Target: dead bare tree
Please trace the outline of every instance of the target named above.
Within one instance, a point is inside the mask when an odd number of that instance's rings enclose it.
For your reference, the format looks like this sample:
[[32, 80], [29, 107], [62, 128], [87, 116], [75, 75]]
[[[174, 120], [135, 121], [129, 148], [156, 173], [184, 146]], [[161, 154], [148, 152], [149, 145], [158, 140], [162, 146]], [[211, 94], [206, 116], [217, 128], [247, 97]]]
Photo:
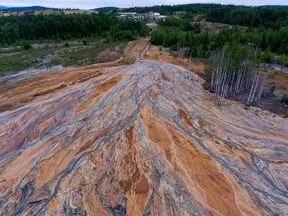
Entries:
[[267, 77], [269, 75], [266, 74], [264, 75], [263, 76], [263, 77], [259, 91], [258, 95], [256, 99], [256, 101], [260, 101], [261, 99], [261, 97], [263, 93], [264, 87], [266, 83]]
[[223, 98], [228, 98], [236, 94], [239, 94], [250, 88], [249, 96], [248, 96], [246, 104], [249, 105], [250, 103], [261, 99], [261, 98], [266, 80], [266, 76], [263, 76], [263, 74], [255, 70], [255, 53], [253, 50], [243, 46], [236, 46], [232, 47], [225, 47], [221, 50], [215, 52], [211, 59], [211, 79], [210, 90], [217, 95], [217, 105], [221, 105]]

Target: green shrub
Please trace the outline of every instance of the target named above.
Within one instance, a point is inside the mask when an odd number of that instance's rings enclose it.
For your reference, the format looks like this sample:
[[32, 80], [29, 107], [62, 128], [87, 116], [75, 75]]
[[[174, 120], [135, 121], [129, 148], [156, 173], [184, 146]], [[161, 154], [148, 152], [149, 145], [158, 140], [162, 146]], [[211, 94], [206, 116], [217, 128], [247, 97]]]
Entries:
[[24, 50], [28, 50], [32, 48], [31, 44], [27, 42], [23, 42], [22, 46]]
[[171, 46], [171, 50], [174, 51], [178, 51], [179, 49], [179, 48], [178, 44], [174, 44]]
[[283, 54], [282, 54], [279, 59], [279, 61], [278, 61], [281, 66], [288, 66], [288, 57]]
[[275, 57], [274, 55], [270, 50], [270, 48], [267, 48], [263, 54], [262, 56], [262, 60], [266, 63], [271, 63], [273, 62]]
[[102, 35], [101, 35], [103, 39], [105, 39], [106, 44], [107, 43], [111, 43], [113, 40], [113, 39], [110, 32], [106, 31], [107, 32], [103, 32]]
[[64, 46], [67, 47], [69, 47], [70, 46], [68, 42], [66, 42]]
[[277, 86], [273, 85], [270, 87], [270, 93], [273, 94], [275, 93], [276, 87]]
[[283, 103], [288, 104], [288, 94], [284, 94], [281, 98], [281, 103]]

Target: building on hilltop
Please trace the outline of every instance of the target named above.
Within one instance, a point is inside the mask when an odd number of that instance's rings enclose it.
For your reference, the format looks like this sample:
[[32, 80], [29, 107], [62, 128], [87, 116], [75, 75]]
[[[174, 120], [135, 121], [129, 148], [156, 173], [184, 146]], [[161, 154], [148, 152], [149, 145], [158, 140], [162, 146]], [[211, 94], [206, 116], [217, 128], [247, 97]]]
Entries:
[[138, 14], [135, 12], [118, 12], [117, 17], [118, 19], [123, 20], [141, 20], [145, 19], [152, 20], [156, 20], [166, 18], [166, 16], [162, 16], [160, 13], [156, 12], [151, 12], [143, 14]]
[[119, 12], [117, 18], [121, 20], [136, 20], [137, 18], [137, 13], [135, 12]]
[[144, 20], [145, 19], [145, 15], [143, 14], [137, 14], [137, 18], [141, 20]]
[[145, 13], [144, 15], [145, 19], [154, 20], [156, 20], [166, 18], [166, 16], [162, 16], [160, 13], [156, 12], [148, 12], [150, 13]]

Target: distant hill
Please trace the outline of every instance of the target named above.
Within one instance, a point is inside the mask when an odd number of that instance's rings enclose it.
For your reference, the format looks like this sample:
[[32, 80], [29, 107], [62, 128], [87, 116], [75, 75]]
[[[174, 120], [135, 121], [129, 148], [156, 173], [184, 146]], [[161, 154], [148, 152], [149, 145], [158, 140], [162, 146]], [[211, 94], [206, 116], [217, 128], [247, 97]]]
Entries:
[[70, 9], [59, 9], [51, 8], [39, 9], [39, 7], [33, 9], [17, 10], [1, 10], [0, 8], [0, 17], [3, 16], [18, 16], [37, 15], [59, 15], [78, 14], [97, 14], [97, 12], [92, 10], [88, 10]]
[[0, 6], [0, 10], [6, 9], [8, 8], [4, 6]]
[[31, 11], [42, 10], [49, 9], [49, 8], [41, 6], [37, 6], [23, 7], [7, 7], [1, 8], [3, 6], [0, 6], [0, 8], [1, 10], [10, 11]]
[[110, 11], [120, 9], [118, 7], [114, 7], [110, 6], [112, 7], [103, 7], [94, 9], [92, 10], [96, 10], [100, 12]]

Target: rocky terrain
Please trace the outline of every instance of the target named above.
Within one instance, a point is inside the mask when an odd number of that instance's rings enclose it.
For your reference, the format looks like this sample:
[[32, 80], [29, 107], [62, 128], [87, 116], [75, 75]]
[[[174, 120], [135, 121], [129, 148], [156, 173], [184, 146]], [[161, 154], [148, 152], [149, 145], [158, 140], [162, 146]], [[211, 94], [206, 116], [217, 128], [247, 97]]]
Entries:
[[[13, 87], [6, 87], [0, 91], [1, 101], [20, 102], [18, 94], [27, 97], [33, 95], [37, 97], [0, 114], [0, 215], [169, 215], [286, 215], [288, 210], [288, 119], [251, 107], [247, 110], [240, 103], [227, 101], [220, 107], [215, 106], [215, 97], [201, 87], [202, 79], [184, 68], [144, 57], [134, 63], [111, 66], [100, 69], [95, 66], [72, 69], [39, 77]], [[42, 88], [59, 83], [63, 85], [49, 92], [45, 92]], [[37, 79], [42, 85], [36, 86]]]

